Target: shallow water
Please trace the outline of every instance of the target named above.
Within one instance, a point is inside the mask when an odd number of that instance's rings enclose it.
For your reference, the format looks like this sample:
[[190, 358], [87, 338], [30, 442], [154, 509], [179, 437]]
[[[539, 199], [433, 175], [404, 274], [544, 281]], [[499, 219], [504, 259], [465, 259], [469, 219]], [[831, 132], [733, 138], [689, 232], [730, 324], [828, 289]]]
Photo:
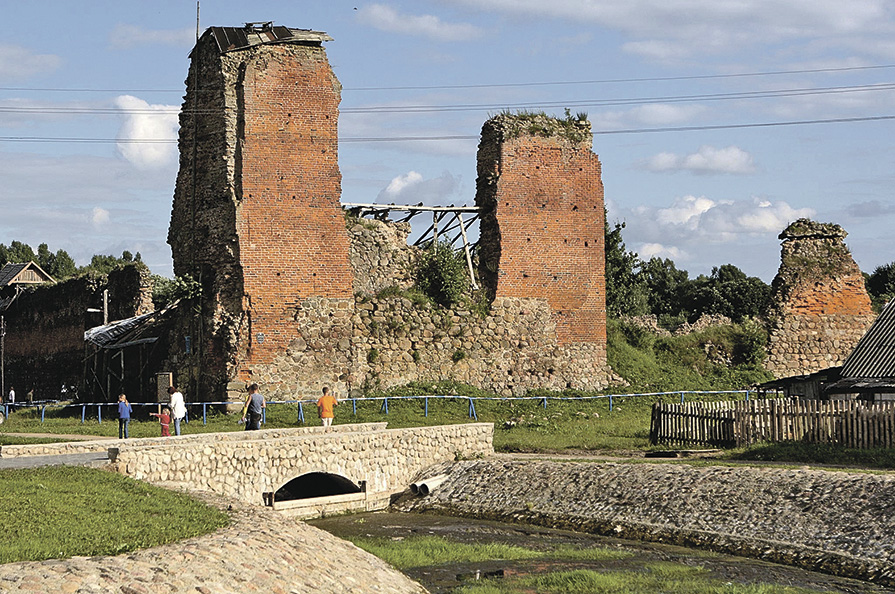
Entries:
[[519, 546], [536, 550], [551, 550], [563, 545], [584, 548], [598, 547], [623, 550], [634, 555], [626, 559], [606, 561], [578, 561], [539, 559], [512, 561], [492, 561], [480, 563], [457, 563], [414, 568], [404, 572], [425, 586], [433, 594], [446, 594], [479, 575], [523, 575], [573, 569], [590, 569], [600, 571], [636, 571], [648, 563], [664, 561], [707, 569], [710, 576], [722, 581], [746, 584], [759, 583], [808, 588], [821, 592], [849, 594], [884, 594], [891, 590], [860, 581], [837, 577], [757, 560], [667, 545], [637, 542], [560, 530], [429, 514], [411, 514], [379, 512], [319, 519], [309, 523], [340, 537], [380, 537], [396, 539], [418, 536], [437, 536], [459, 543], [498, 543]]

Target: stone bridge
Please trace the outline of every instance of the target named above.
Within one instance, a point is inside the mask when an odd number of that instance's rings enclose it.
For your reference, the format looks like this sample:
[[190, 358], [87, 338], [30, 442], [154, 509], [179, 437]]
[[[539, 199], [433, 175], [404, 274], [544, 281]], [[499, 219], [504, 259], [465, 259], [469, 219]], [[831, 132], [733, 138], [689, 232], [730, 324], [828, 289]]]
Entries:
[[386, 508], [392, 495], [405, 490], [421, 471], [435, 464], [460, 458], [481, 457], [492, 453], [493, 424], [483, 423], [392, 429], [386, 428], [385, 423], [336, 425], [327, 430], [321, 427], [278, 429], [193, 436], [188, 440], [175, 438], [123, 441], [110, 450], [110, 460], [119, 472], [147, 482], [190, 490], [209, 491], [251, 503], [269, 505], [288, 514], [307, 517], [351, 509], [369, 510]]
[[109, 461], [114, 469], [133, 478], [171, 488], [211, 492], [259, 505], [266, 505], [290, 515], [308, 517], [349, 510], [372, 510], [386, 508], [392, 495], [405, 490], [421, 471], [433, 465], [458, 459], [483, 457], [493, 453], [493, 424], [477, 423], [397, 429], [388, 429], [385, 423], [335, 425], [330, 428], [308, 427], [184, 435], [171, 437], [5, 446], [0, 451], [2, 458], [33, 456], [63, 457], [69, 455], [108, 452]]

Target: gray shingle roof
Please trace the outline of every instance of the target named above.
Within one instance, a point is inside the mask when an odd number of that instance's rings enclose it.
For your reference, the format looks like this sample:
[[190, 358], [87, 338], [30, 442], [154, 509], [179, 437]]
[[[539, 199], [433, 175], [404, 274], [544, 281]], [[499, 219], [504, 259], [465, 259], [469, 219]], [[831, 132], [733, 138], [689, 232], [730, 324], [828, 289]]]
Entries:
[[895, 301], [891, 301], [884, 308], [873, 324], [858, 343], [843, 365], [842, 374], [842, 379], [895, 378]]

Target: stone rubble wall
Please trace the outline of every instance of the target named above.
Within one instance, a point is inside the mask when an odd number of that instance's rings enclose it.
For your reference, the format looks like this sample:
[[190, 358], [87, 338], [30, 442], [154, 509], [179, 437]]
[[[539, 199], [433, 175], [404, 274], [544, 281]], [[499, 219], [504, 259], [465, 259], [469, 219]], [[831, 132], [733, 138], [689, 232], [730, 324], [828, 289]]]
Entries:
[[847, 233], [838, 225], [799, 219], [787, 227], [781, 234], [781, 265], [772, 284], [772, 306], [766, 368], [778, 378], [811, 373], [842, 364], [875, 319], [861, 271], [844, 242]]
[[701, 467], [679, 464], [634, 464], [491, 460], [462, 462], [426, 470], [425, 477], [448, 472], [448, 479], [427, 498], [403, 498], [396, 507], [400, 511], [427, 511], [556, 527], [638, 540], [656, 541], [726, 552], [895, 586], [895, 475], [801, 469], [711, 466]]
[[340, 300], [309, 299], [298, 306], [296, 337], [272, 365], [255, 367], [254, 377], [269, 398], [317, 398], [323, 386], [329, 386], [342, 395], [359, 396], [364, 388], [387, 388], [412, 382], [450, 380], [468, 384], [506, 396], [518, 396], [533, 388], [598, 390], [608, 385], [611, 371], [606, 363], [605, 344], [587, 342], [560, 344], [556, 335], [556, 326], [549, 304], [543, 299], [497, 298], [485, 317], [461, 307], [446, 309], [429, 304], [417, 305], [405, 297], [370, 297], [362, 295], [350, 304]]
[[[268, 429], [253, 431], [242, 431], [194, 434], [186, 434], [179, 436], [125, 439], [108, 439], [57, 443], [10, 445], [0, 447], [0, 458], [6, 458], [91, 453], [105, 453], [111, 448], [143, 446], [172, 445], [176, 447], [225, 441], [235, 442], [285, 438], [308, 435], [320, 435], [326, 432], [323, 426]], [[386, 421], [375, 423], [357, 423], [333, 425], [330, 431], [339, 432], [367, 431], [384, 430], [387, 425]], [[184, 425], [187, 431], [189, 425]]]
[[19, 562], [0, 565], [0, 591], [6, 593], [33, 592], [84, 593], [119, 592], [126, 594], [146, 594], [160, 592], [182, 594], [285, 594], [289, 593], [352, 594], [363, 592], [386, 594], [425, 594], [427, 590], [381, 560], [349, 543], [321, 530], [282, 516], [276, 512], [236, 500], [227, 500], [206, 494], [201, 499], [228, 512], [230, 525], [207, 535], [117, 556], [80, 557], [36, 562]]
[[307, 433], [273, 438], [253, 432], [246, 432], [246, 439], [181, 442], [170, 441], [150, 446], [126, 443], [120, 445], [115, 468], [123, 474], [152, 483], [180, 485], [191, 490], [208, 491], [260, 505], [264, 503], [263, 493], [275, 491], [296, 477], [313, 472], [321, 472], [340, 475], [357, 484], [365, 480], [369, 494], [402, 492], [421, 469], [460, 457], [468, 458], [492, 454], [493, 425], [488, 422], [445, 426], [359, 431], [331, 431], [323, 435]]

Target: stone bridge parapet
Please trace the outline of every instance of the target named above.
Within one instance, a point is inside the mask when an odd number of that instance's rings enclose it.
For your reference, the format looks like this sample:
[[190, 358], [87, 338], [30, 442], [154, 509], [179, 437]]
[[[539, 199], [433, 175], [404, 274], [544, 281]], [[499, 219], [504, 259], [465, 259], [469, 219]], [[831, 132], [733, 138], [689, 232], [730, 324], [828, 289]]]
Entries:
[[138, 444], [130, 440], [119, 445], [114, 464], [119, 472], [147, 482], [185, 488], [192, 491], [207, 491], [257, 504], [265, 504], [265, 493], [275, 492], [291, 480], [310, 473], [326, 473], [346, 478], [356, 485], [364, 485], [367, 493], [374, 496], [384, 505], [388, 502], [388, 495], [403, 491], [419, 472], [433, 465], [457, 459], [483, 457], [493, 453], [493, 425], [488, 422], [452, 425], [391, 429], [368, 425], [354, 426], [356, 430], [343, 430], [352, 425], [340, 425], [337, 430], [287, 433], [270, 435], [263, 431], [242, 433], [243, 439], [216, 439], [181, 441], [169, 440], [151, 444]]

